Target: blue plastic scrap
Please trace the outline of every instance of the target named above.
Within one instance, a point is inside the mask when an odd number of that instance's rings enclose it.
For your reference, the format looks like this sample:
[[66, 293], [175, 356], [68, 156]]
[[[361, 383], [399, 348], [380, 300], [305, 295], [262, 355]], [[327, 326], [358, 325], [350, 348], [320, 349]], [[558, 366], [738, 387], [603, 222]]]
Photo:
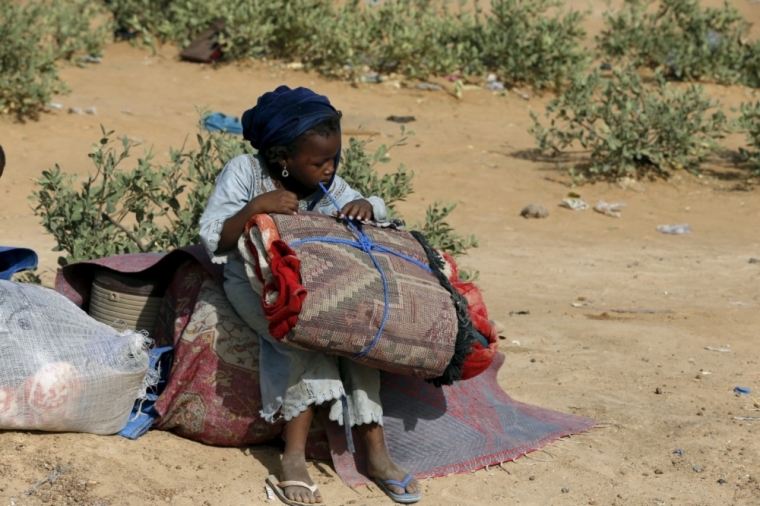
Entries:
[[233, 116], [229, 116], [219, 112], [214, 112], [203, 117], [203, 126], [206, 130], [214, 132], [219, 131], [235, 134], [242, 135], [243, 131], [242, 125], [239, 119]]
[[738, 386], [734, 388], [734, 393], [737, 394], [744, 395], [748, 395], [752, 392], [751, 391], [748, 387]]

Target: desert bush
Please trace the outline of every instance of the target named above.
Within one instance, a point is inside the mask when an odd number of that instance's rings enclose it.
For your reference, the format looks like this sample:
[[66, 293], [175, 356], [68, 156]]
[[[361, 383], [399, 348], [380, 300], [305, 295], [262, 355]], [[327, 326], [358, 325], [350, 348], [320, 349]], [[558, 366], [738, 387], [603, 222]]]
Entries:
[[367, 152], [368, 140], [359, 140], [353, 137], [349, 141], [348, 147], [344, 149], [340, 169], [340, 175], [354, 188], [365, 196], [375, 195], [381, 197], [386, 203], [390, 216], [396, 216], [394, 203], [405, 200], [406, 196], [414, 192], [411, 182], [414, 176], [414, 171], [408, 171], [403, 163], [399, 165], [394, 173], [379, 175], [374, 166], [379, 163], [390, 163], [389, 152], [396, 147], [405, 146], [410, 135], [414, 135], [413, 131], [408, 133], [402, 125], [400, 138], [389, 146], [383, 144], [375, 150], [374, 154]]
[[[205, 132], [196, 136], [197, 146], [193, 148], [170, 149], [170, 161], [162, 166], [153, 162], [154, 155], [149, 152], [137, 160], [137, 166], [130, 170], [122, 170], [125, 160], [130, 157], [132, 144], [124, 137], [118, 145], [114, 140], [114, 133], [102, 129], [102, 137], [89, 155], [96, 170], [79, 185], [76, 177], [63, 172], [58, 165], [44, 172], [30, 198], [36, 202], [35, 212], [45, 229], [54, 236], [57, 245], [55, 250], [65, 253], [57, 259], [60, 265], [118, 254], [141, 252], [160, 252], [200, 242], [198, 224], [214, 186], [215, 178], [225, 163], [239, 154], [253, 151], [249, 144], [238, 137], [227, 134]], [[394, 174], [379, 177], [373, 168], [375, 164], [387, 162], [390, 149], [404, 144], [407, 138], [403, 131], [401, 138], [389, 147], [381, 146], [371, 155], [365, 151], [366, 142], [352, 139], [344, 152], [341, 173], [362, 194], [383, 196], [392, 209], [393, 203], [405, 198], [412, 190], [410, 183], [413, 175], [401, 165]], [[474, 237], [461, 237], [453, 231], [445, 220], [455, 206], [436, 204], [429, 209], [426, 221], [418, 226], [434, 246], [458, 255], [477, 244]]]
[[227, 28], [222, 40], [225, 60], [232, 61], [264, 57], [299, 62], [328, 76], [354, 78], [364, 75], [367, 69], [386, 74], [392, 73], [419, 79], [458, 72], [467, 75], [495, 71], [507, 84], [526, 83], [539, 87], [558, 85], [586, 63], [588, 54], [580, 45], [585, 33], [579, 27], [582, 15], [576, 12], [549, 14], [550, 10], [560, 3], [556, 0], [492, 0], [492, 12], [485, 15], [478, 6], [472, 11], [451, 8], [447, 0], [387, 0], [372, 6], [358, 0], [351, 0], [339, 6], [328, 0], [250, 0], [246, 2], [234, 2], [230, 0], [186, 0], [180, 1], [114, 0], [109, 4], [121, 33], [138, 35], [137, 39], [147, 43], [174, 42], [184, 46], [218, 17], [227, 20]]
[[661, 0], [656, 12], [648, 10], [653, 0], [626, 0], [625, 5], [619, 12], [608, 12], [604, 14], [607, 27], [597, 39], [599, 49], [603, 55], [614, 60], [627, 59], [636, 65], [662, 69], [672, 78], [690, 81], [704, 79], [724, 83], [740, 83], [755, 87], [760, 86], [760, 42], [749, 43], [745, 38], [749, 25], [735, 7], [726, 3], [720, 8], [703, 8], [697, 0]]
[[108, 23], [103, 18], [98, 26], [91, 25], [99, 15], [105, 14], [102, 5], [94, 0], [31, 0], [27, 2], [19, 2], [12, 0], [0, 0], [0, 92], [0, 114], [16, 114], [20, 118], [36, 118], [50, 97], [67, 91], [65, 83], [60, 79], [56, 62], [63, 60], [73, 61], [83, 54], [98, 54], [110, 31]]
[[[148, 153], [137, 161], [137, 167], [129, 171], [122, 171], [120, 165], [130, 156], [131, 144], [126, 138], [121, 139], [121, 150], [114, 148], [113, 133], [102, 130], [102, 137], [89, 156], [95, 167], [95, 173], [78, 185], [75, 177], [64, 173], [58, 165], [45, 172], [38, 182], [39, 190], [34, 192], [31, 198], [38, 203], [34, 213], [42, 218], [41, 224], [55, 237], [57, 245], [55, 251], [65, 252], [66, 256], [59, 257], [59, 264], [64, 265], [78, 261], [124, 253], [163, 251], [199, 242], [198, 223], [213, 187], [215, 178], [224, 162], [248, 150], [250, 145], [233, 136], [211, 133], [197, 136], [198, 149], [170, 150], [170, 162], [161, 166], [153, 163], [153, 153]], [[181, 195], [187, 191], [184, 202]]]
[[588, 52], [577, 43], [585, 38], [585, 32], [581, 27], [583, 16], [580, 12], [572, 11], [565, 14], [559, 12], [552, 17], [545, 15], [549, 9], [561, 7], [563, 2], [556, 0], [492, 0], [492, 14], [486, 18], [480, 59], [484, 68], [495, 71], [501, 78], [513, 83], [526, 82], [537, 88], [550, 87], [558, 88], [588, 64]]
[[530, 130], [536, 138], [539, 149], [556, 155], [578, 144], [584, 149], [590, 151], [590, 164], [572, 168], [570, 173], [577, 179], [616, 179], [624, 177], [669, 177], [674, 169], [698, 170], [701, 161], [717, 148], [716, 139], [722, 137], [727, 127], [726, 118], [715, 102], [705, 97], [702, 88], [692, 85], [683, 91], [669, 85], [661, 73], [656, 73], [654, 87], [646, 87], [637, 73], [631, 69], [616, 70], [611, 77], [605, 78], [598, 71], [588, 75], [578, 75], [564, 93], [549, 103], [546, 111], [549, 127], [543, 126], [536, 115], [531, 113], [535, 124]]
[[750, 164], [754, 175], [760, 175], [760, 101], [753, 103], [742, 103], [740, 110], [739, 126], [746, 134], [748, 144], [748, 148], [740, 148], [740, 155], [743, 160]]

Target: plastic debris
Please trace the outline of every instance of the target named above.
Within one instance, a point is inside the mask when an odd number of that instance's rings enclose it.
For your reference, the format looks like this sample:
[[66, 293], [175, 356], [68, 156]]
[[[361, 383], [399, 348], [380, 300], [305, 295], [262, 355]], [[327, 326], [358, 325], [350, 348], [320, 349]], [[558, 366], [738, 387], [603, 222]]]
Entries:
[[749, 388], [741, 386], [736, 386], [733, 391], [735, 394], [740, 395], [748, 395], [752, 392]]
[[399, 116], [391, 115], [386, 118], [387, 121], [389, 121], [397, 123], [406, 123], [416, 121], [416, 118], [413, 116]]
[[78, 107], [70, 107], [67, 112], [70, 114], [82, 115], [86, 114], [96, 116], [97, 114], [97, 109], [94, 105], [83, 109]]
[[602, 200], [600, 200], [593, 209], [597, 212], [603, 214], [607, 216], [619, 218], [621, 215], [620, 210], [628, 206], [624, 203], [618, 202], [608, 203]]
[[561, 206], [569, 209], [578, 211], [579, 210], [585, 210], [589, 208], [588, 204], [580, 198], [565, 198], [560, 205]]
[[241, 135], [243, 132], [243, 128], [239, 119], [235, 116], [226, 115], [220, 112], [215, 112], [206, 115], [202, 119], [202, 124], [204, 129], [214, 132], [219, 131]]
[[304, 64], [301, 62], [292, 62], [284, 65], [285, 68], [291, 70], [300, 70], [304, 68]]
[[756, 417], [738, 416], [734, 416], [733, 419], [741, 421], [760, 421], [760, 417]]
[[45, 106], [56, 109], [62, 109], [62, 104], [53, 102], [48, 102], [44, 104], [46, 105]]
[[444, 88], [443, 87], [437, 84], [431, 83], [419, 83], [414, 86], [415, 89], [423, 90], [428, 91], [440, 91]]
[[499, 81], [495, 74], [489, 74], [487, 77], [486, 89], [494, 91], [505, 91], [505, 87], [503, 83]]
[[672, 453], [680, 456], [683, 456], [685, 452], [681, 449], [675, 449]]
[[549, 211], [543, 206], [536, 204], [530, 204], [521, 209], [520, 215], [525, 218], [544, 218], [549, 215]]
[[706, 346], [705, 349], [711, 351], [721, 352], [724, 353], [728, 353], [732, 351], [730, 348], [721, 348], [709, 346]]
[[102, 57], [95, 56], [91, 55], [84, 56], [81, 60], [87, 63], [93, 63], [98, 64], [102, 62]]
[[379, 74], [377, 72], [371, 71], [364, 75], [361, 79], [362, 82], [367, 83], [377, 83], [381, 82], [381, 78]]
[[657, 227], [658, 231], [665, 234], [678, 235], [691, 233], [691, 229], [690, 225], [686, 224], [679, 224], [675, 225], [661, 225]]
[[512, 340], [511, 343], [513, 345], [517, 346], [521, 346], [521, 345], [520, 341], [516, 340]]
[[703, 467], [697, 466], [696, 465], [692, 467], [693, 471], [697, 473], [701, 473], [703, 469], [701, 468]]

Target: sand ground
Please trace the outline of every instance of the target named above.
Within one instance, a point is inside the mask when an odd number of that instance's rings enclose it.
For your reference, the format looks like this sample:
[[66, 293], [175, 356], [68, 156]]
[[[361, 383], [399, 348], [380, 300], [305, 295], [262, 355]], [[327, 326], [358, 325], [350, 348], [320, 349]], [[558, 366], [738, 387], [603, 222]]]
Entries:
[[[499, 468], [424, 481], [425, 504], [462, 505], [756, 505], [760, 504], [760, 423], [734, 419], [760, 416], [755, 400], [760, 398], [760, 343], [755, 332], [760, 322], [760, 264], [749, 261], [760, 256], [760, 204], [755, 186], [723, 156], [711, 161], [703, 178], [681, 173], [668, 182], [645, 182], [627, 187], [611, 184], [589, 185], [573, 189], [592, 205], [599, 200], [626, 202], [621, 218], [557, 207], [570, 190], [565, 175], [533, 153], [529, 111], [541, 111], [549, 96], [497, 96], [484, 90], [467, 91], [461, 101], [444, 92], [425, 92], [380, 84], [352, 86], [262, 63], [216, 69], [178, 62], [171, 47], [156, 55], [121, 44], [109, 45], [103, 63], [86, 69], [66, 68], [63, 73], [73, 92], [58, 99], [65, 107], [26, 124], [0, 119], [0, 139], [10, 163], [0, 183], [0, 243], [32, 247], [40, 253], [43, 281], [52, 284], [57, 254], [26, 200], [41, 172], [57, 163], [69, 173], [86, 174], [92, 168], [86, 155], [99, 137], [100, 125], [144, 142], [135, 153], [150, 146], [161, 160], [195, 131], [197, 105], [239, 116], [260, 94], [282, 83], [309, 86], [331, 97], [344, 114], [344, 128], [380, 131], [376, 144], [398, 135], [398, 126], [384, 120], [389, 115], [415, 115], [413, 142], [392, 153], [394, 163], [403, 162], [416, 172], [415, 193], [399, 208], [408, 219], [420, 218], [431, 201], [446, 200], [459, 204], [450, 221], [458, 230], [475, 234], [481, 243], [461, 263], [481, 272], [479, 281], [492, 315], [507, 325], [501, 349], [508, 357], [498, 379], [505, 390], [517, 400], [599, 419], [599, 427]], [[238, 449], [208, 447], [167, 433], [152, 432], [137, 441], [88, 435], [0, 432], [0, 504], [229, 505], [265, 503], [264, 477], [277, 469], [279, 448], [267, 446]], [[328, 462], [313, 462], [311, 471], [330, 505], [392, 504], [378, 490], [346, 488]], [[729, 107], [754, 98], [749, 89], [710, 85], [709, 93]], [[45, 484], [30, 496], [22, 493], [60, 463], [69, 467], [54, 489]], [[525, 220], [518, 213], [529, 202], [546, 206], [551, 214], [544, 220]], [[669, 223], [690, 223], [694, 233], [681, 236], [662, 235], [654, 227]], [[67, 107], [97, 107], [98, 116], [66, 114]], [[738, 6], [757, 22], [760, 17], [748, 1]], [[732, 390], [739, 385], [752, 389], [752, 396], [736, 396]], [[734, 135], [725, 144], [734, 151], [744, 140]], [[726, 353], [706, 350], [706, 345], [731, 349]]]

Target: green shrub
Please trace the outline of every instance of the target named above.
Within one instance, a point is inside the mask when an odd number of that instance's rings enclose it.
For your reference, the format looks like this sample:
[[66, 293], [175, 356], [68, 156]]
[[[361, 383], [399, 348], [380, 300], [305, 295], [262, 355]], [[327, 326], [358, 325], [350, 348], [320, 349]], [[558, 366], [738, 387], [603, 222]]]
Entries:
[[451, 9], [447, 0], [387, 0], [375, 6], [364, 5], [360, 0], [351, 0], [339, 6], [328, 0], [251, 0], [244, 2], [228, 0], [114, 0], [110, 5], [117, 26], [124, 33], [132, 33], [148, 44], [167, 41], [186, 45], [216, 18], [226, 19], [227, 27], [223, 40], [225, 60], [232, 61], [264, 57], [299, 62], [327, 76], [354, 78], [363, 76], [368, 69], [385, 74], [394, 73], [417, 79], [459, 72], [466, 74], [481, 74], [487, 71], [494, 71], [508, 84], [527, 83], [536, 87], [557, 86], [586, 63], [588, 54], [580, 45], [584, 32], [579, 27], [582, 15], [576, 12], [548, 16], [548, 11], [559, 4], [558, 0], [492, 0], [492, 13], [484, 14], [477, 6], [473, 12]]
[[760, 175], [760, 101], [753, 103], [742, 103], [740, 111], [739, 126], [746, 134], [749, 149], [744, 148], [740, 148], [740, 157], [751, 166], [754, 175]]
[[[96, 170], [79, 185], [75, 176], [64, 173], [58, 165], [44, 173], [31, 197], [36, 203], [35, 211], [45, 229], [54, 236], [57, 245], [55, 250], [66, 253], [58, 259], [59, 265], [124, 253], [165, 251], [200, 242], [198, 223], [214, 187], [215, 178], [227, 161], [245, 152], [253, 152], [249, 144], [238, 137], [226, 134], [205, 132], [196, 136], [197, 147], [190, 149], [170, 150], [170, 161], [162, 165], [154, 164], [152, 152], [137, 160], [137, 166], [130, 170], [122, 170], [124, 161], [130, 157], [131, 143], [124, 137], [119, 147], [114, 144], [113, 133], [102, 130], [102, 137], [89, 156]], [[404, 199], [412, 190], [410, 182], [413, 176], [401, 165], [394, 174], [378, 177], [372, 166], [389, 161], [387, 154], [394, 147], [404, 145], [407, 136], [402, 129], [402, 137], [389, 147], [381, 146], [371, 155], [365, 151], [366, 141], [351, 140], [348, 148], [344, 151], [341, 175], [361, 193], [382, 196], [393, 210], [393, 203]], [[417, 227], [429, 238], [432, 245], [458, 255], [477, 245], [474, 237], [459, 237], [444, 220], [454, 207], [451, 203], [441, 207], [437, 203], [429, 209], [426, 221]]]
[[344, 149], [340, 169], [340, 175], [355, 189], [365, 196], [380, 196], [386, 203], [390, 216], [396, 216], [394, 202], [402, 201], [414, 191], [411, 182], [415, 173], [406, 170], [405, 164], [400, 164], [395, 173], [380, 176], [373, 168], [378, 163], [387, 163], [391, 160], [388, 154], [394, 147], [404, 146], [412, 132], [407, 133], [402, 125], [400, 138], [388, 147], [384, 144], [377, 148], [374, 154], [367, 153], [366, 148], [369, 141], [350, 138], [348, 147]]
[[103, 19], [98, 27], [90, 26], [98, 16], [105, 13], [101, 5], [94, 0], [31, 0], [27, 2], [18, 2], [14, 0], [0, 0], [0, 84], [0, 114], [16, 114], [20, 118], [36, 118], [46, 102], [54, 95], [66, 92], [66, 84], [60, 80], [56, 62], [60, 60], [74, 61], [81, 54], [98, 54], [110, 29], [108, 23]]
[[628, 59], [638, 66], [664, 69], [671, 78], [690, 81], [704, 79], [725, 83], [741, 83], [755, 87], [760, 86], [760, 42], [750, 43], [744, 40], [749, 26], [735, 7], [726, 3], [720, 8], [702, 8], [698, 0], [662, 0], [656, 12], [647, 11], [653, 0], [626, 0], [624, 8], [616, 13], [607, 12], [604, 17], [608, 26], [597, 39], [599, 49], [603, 55], [614, 60]]
[[545, 16], [548, 10], [562, 6], [561, 0], [492, 0], [492, 15], [487, 17], [483, 36], [481, 60], [484, 68], [495, 71], [502, 79], [513, 83], [526, 82], [537, 88], [548, 87], [560, 88], [562, 84], [588, 65], [588, 52], [578, 44], [586, 35], [581, 26], [583, 15], [575, 10], [563, 15], [560, 11], [552, 17]]
[[531, 113], [535, 123], [530, 130], [536, 138], [540, 152], [558, 154], [578, 144], [590, 153], [590, 165], [572, 169], [571, 173], [578, 179], [616, 179], [624, 177], [668, 177], [674, 169], [698, 170], [701, 161], [717, 148], [716, 139], [722, 137], [728, 123], [721, 110], [713, 110], [717, 103], [705, 97], [701, 87], [691, 85], [684, 91], [671, 87], [660, 73], [656, 74], [656, 85], [650, 89], [644, 86], [640, 77], [633, 69], [616, 70], [611, 78], [604, 78], [599, 72], [577, 76], [565, 92], [549, 103], [546, 114], [550, 121], [548, 128], [543, 126], [536, 115]]
[[198, 223], [214, 185], [214, 180], [224, 162], [250, 149], [247, 143], [227, 135], [212, 133], [197, 136], [198, 148], [190, 150], [171, 150], [169, 163], [158, 166], [152, 162], [153, 154], [148, 152], [144, 158], [138, 158], [137, 167], [129, 171], [122, 171], [120, 166], [130, 155], [131, 144], [126, 138], [122, 139], [120, 152], [113, 147], [113, 132], [103, 131], [103, 136], [89, 156], [95, 165], [95, 171], [80, 185], [76, 184], [76, 177], [62, 172], [59, 166], [44, 172], [38, 183], [40, 189], [30, 197], [37, 202], [35, 214], [41, 217], [44, 228], [55, 237], [57, 245], [54, 251], [64, 251], [66, 256], [59, 257], [59, 265], [117, 254], [152, 251], [163, 251], [199, 242]]

